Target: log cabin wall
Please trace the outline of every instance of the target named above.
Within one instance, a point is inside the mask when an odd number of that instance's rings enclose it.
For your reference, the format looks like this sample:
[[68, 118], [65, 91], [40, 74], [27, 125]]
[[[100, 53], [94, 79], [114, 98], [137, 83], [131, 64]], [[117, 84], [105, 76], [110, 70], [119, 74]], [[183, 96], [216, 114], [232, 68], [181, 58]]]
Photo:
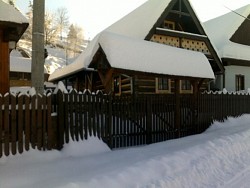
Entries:
[[134, 81], [134, 90], [135, 94], [155, 94], [156, 92], [156, 84], [155, 77], [141, 76], [140, 74], [139, 76], [135, 76]]
[[9, 46], [7, 41], [6, 43], [3, 39], [3, 29], [0, 28], [0, 94], [4, 94], [9, 91]]
[[112, 93], [113, 91], [115, 95], [117, 95], [132, 94], [133, 92], [133, 78], [129, 76], [122, 74], [115, 74], [113, 77], [112, 89]]

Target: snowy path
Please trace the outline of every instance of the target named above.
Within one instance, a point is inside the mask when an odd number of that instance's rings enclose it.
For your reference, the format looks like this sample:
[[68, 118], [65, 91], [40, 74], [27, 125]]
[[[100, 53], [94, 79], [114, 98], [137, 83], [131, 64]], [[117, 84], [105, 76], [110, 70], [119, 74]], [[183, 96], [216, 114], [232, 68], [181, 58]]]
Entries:
[[223, 188], [248, 188], [250, 187], [249, 183], [250, 184], [249, 180], [250, 178], [250, 167], [247, 168], [243, 170], [239, 173], [235, 175], [232, 179], [224, 184]]
[[0, 158], [0, 188], [31, 188], [35, 187], [42, 188], [48, 187], [59, 188], [95, 188], [99, 187], [118, 188], [181, 188], [239, 188], [250, 187], [250, 115], [245, 115], [238, 118], [230, 118], [223, 123], [215, 122], [205, 133], [146, 146], [118, 150], [110, 151], [105, 144], [96, 138], [92, 138], [84, 142], [72, 142], [61, 151], [40, 152], [35, 150], [32, 150], [21, 155]]

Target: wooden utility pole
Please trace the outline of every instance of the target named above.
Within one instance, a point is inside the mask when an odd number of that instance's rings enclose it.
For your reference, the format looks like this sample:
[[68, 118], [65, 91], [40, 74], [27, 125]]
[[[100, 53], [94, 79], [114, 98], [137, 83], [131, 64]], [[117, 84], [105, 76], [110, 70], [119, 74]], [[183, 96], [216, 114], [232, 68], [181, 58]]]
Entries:
[[32, 87], [34, 87], [38, 93], [42, 94], [44, 90], [44, 61], [45, 63], [44, 54], [44, 30], [45, 0], [33, 0], [33, 16], [32, 37], [32, 73], [31, 77], [32, 83]]

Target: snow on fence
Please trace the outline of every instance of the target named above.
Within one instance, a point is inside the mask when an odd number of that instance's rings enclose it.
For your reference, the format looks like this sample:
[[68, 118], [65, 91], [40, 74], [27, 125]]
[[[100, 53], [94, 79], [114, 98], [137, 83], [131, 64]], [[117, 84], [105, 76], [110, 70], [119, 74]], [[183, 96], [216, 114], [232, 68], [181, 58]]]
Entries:
[[87, 91], [83, 93], [79, 93], [74, 90], [69, 93], [64, 93], [59, 90], [56, 94], [33, 95], [21, 94], [17, 95], [9, 94], [0, 97], [0, 157], [4, 154], [6, 155], [20, 153], [27, 151], [32, 147], [40, 150], [61, 149], [64, 144], [72, 140], [76, 141], [88, 139], [88, 136], [96, 136], [104, 141], [111, 148], [117, 148], [148, 144], [154, 143], [185, 136], [200, 133], [207, 129], [214, 120], [222, 121], [229, 116], [239, 116], [246, 113], [250, 113], [250, 95], [237, 94], [209, 93], [199, 94], [196, 99], [191, 94], [180, 95], [178, 98], [174, 95], [157, 95], [117, 96], [107, 95], [100, 92], [94, 94]]

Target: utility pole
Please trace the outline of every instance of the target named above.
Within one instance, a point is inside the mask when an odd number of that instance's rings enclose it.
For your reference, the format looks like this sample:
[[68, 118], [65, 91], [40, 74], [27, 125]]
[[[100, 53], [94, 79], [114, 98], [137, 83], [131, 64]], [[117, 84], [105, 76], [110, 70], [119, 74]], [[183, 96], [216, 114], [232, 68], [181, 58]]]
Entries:
[[34, 87], [37, 92], [38, 93], [43, 94], [44, 90], [44, 64], [45, 60], [44, 55], [44, 30], [45, 0], [33, 0], [33, 17], [32, 38], [32, 72], [31, 77], [32, 87]]

